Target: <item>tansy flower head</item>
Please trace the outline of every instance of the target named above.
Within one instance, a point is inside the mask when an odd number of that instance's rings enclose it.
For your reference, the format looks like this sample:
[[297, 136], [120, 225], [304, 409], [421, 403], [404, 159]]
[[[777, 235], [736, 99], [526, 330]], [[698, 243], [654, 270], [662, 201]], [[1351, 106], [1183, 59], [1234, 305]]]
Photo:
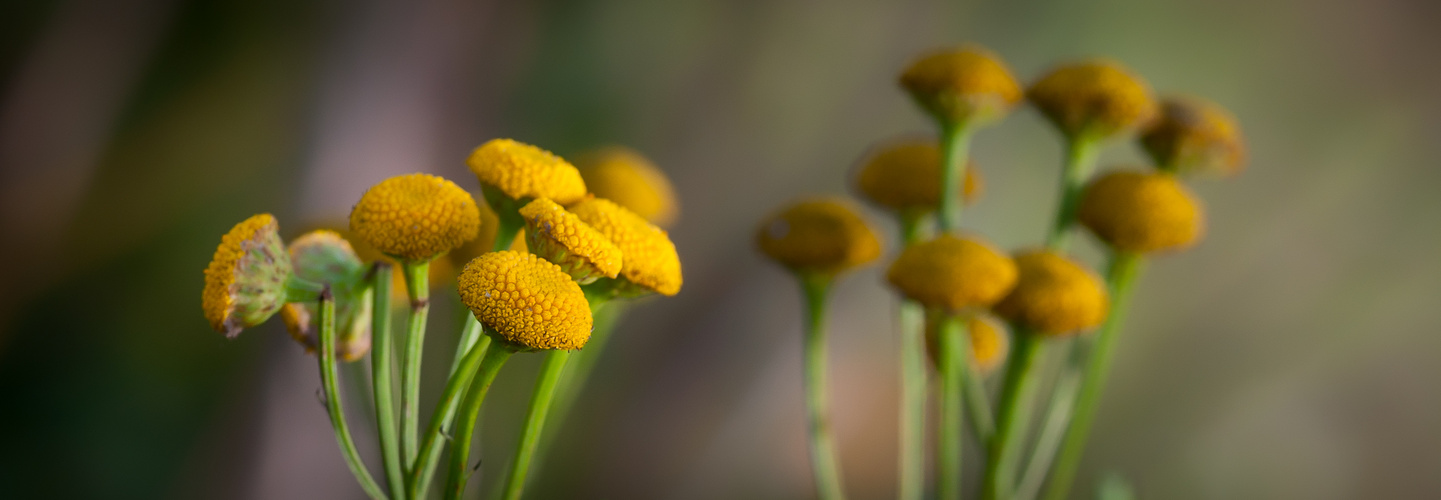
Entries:
[[236, 225], [224, 236], [204, 274], [205, 286], [202, 296], [202, 304], [204, 315], [214, 329], [233, 338], [245, 328], [256, 326], [272, 316], [282, 307], [287, 298], [286, 284], [292, 273], [291, 261], [280, 238], [276, 219], [271, 214], [258, 214]]
[[[1009, 338], [1003, 325], [998, 321], [986, 315], [971, 315], [966, 318], [971, 360], [978, 373], [985, 375], [990, 374], [1003, 364], [1009, 352]], [[938, 332], [940, 316], [937, 311], [932, 310], [927, 313], [925, 328], [927, 353], [932, 363], [936, 364], [940, 361], [937, 355], [940, 351]]]
[[678, 214], [678, 206], [672, 185], [659, 168], [634, 150], [619, 146], [610, 146], [578, 156], [576, 164], [587, 188], [597, 197], [609, 200], [643, 217], [654, 224], [665, 227], [673, 223]]
[[560, 204], [569, 204], [579, 200], [587, 193], [585, 184], [576, 168], [558, 156], [541, 148], [509, 139], [493, 139], [476, 148], [467, 160], [470, 170], [475, 173], [486, 192], [487, 201], [500, 213], [504, 200], [490, 200], [492, 192], [497, 192], [512, 201], [518, 201], [535, 198], [548, 198]]
[[1185, 248], [1198, 241], [1203, 232], [1204, 218], [1200, 204], [1187, 188], [1171, 175], [1155, 172], [1120, 171], [1104, 175], [1091, 183], [1083, 195], [1078, 211], [1078, 220], [1100, 238], [1118, 250], [1136, 253], [1154, 253]]
[[681, 266], [676, 249], [667, 232], [648, 222], [640, 216], [608, 200], [591, 197], [573, 205], [569, 209], [575, 216], [607, 238], [620, 249], [623, 260], [616, 291], [625, 296], [653, 293], [669, 296], [677, 294], [682, 286]]
[[[855, 188], [862, 197], [876, 204], [899, 213], [929, 213], [937, 209], [941, 195], [942, 160], [938, 144], [934, 139], [906, 138], [888, 142], [877, 147], [864, 159], [855, 177]], [[982, 184], [974, 162], [971, 161], [962, 184], [962, 197], [967, 204], [972, 203], [979, 197]]]
[[1156, 116], [1157, 109], [1149, 86], [1118, 63], [1107, 60], [1092, 60], [1059, 67], [1035, 83], [1027, 92], [1027, 96], [1051, 122], [1070, 138], [1104, 139], [1143, 125]]
[[[329, 285], [335, 300], [336, 324], [336, 349], [338, 357], [344, 361], [355, 361], [364, 356], [371, 346], [370, 326], [372, 305], [370, 289], [365, 281], [367, 267], [359, 258], [349, 242], [338, 232], [329, 230], [315, 230], [307, 233], [292, 241], [288, 251], [296, 276], [309, 282]], [[316, 303], [287, 303], [280, 313], [290, 335], [311, 353], [318, 347]]]
[[887, 278], [903, 295], [928, 307], [957, 312], [972, 308], [986, 308], [1002, 298], [1017, 282], [1017, 268], [1012, 259], [981, 240], [944, 234], [931, 240], [907, 247], [889, 268]]
[[972, 44], [961, 48], [942, 50], [930, 53], [913, 62], [900, 76], [900, 83], [919, 105], [940, 121], [955, 124], [966, 123], [979, 125], [1002, 117], [1014, 107], [1022, 97], [1022, 90], [1010, 72], [996, 56], [987, 50]]
[[458, 289], [462, 300], [493, 337], [518, 350], [574, 350], [582, 348], [588, 339], [592, 328], [592, 319], [587, 301], [578, 284], [557, 266], [534, 255], [508, 251], [483, 254], [466, 265], [458, 279]]
[[767, 256], [795, 272], [804, 274], [835, 275], [867, 264], [880, 256], [880, 243], [874, 231], [849, 202], [842, 199], [826, 197], [803, 200], [788, 206], [763, 220], [757, 233], [757, 245]]
[[1246, 153], [1244, 143], [1234, 117], [1218, 105], [1201, 99], [1173, 97], [1162, 100], [1160, 116], [1142, 131], [1141, 144], [1157, 165], [1164, 169], [1188, 173], [1196, 172], [1226, 176], [1235, 174], [1244, 168]]
[[622, 268], [623, 257], [621, 250], [605, 236], [559, 205], [548, 199], [540, 198], [521, 208], [519, 212], [526, 222], [525, 238], [532, 252], [557, 265], [580, 284], [587, 284], [601, 277], [615, 278]]
[[476, 237], [480, 222], [478, 208], [469, 193], [447, 180], [436, 176], [418, 173], [389, 178], [367, 190], [350, 214], [350, 228], [357, 236], [387, 255], [410, 261], [427, 261], [447, 252]]
[[1105, 320], [1109, 307], [1108, 295], [1099, 278], [1080, 264], [1051, 251], [1037, 250], [1019, 254], [1015, 258], [1019, 271], [1019, 283], [995, 308], [996, 313], [1018, 326], [1046, 335], [1064, 335], [1095, 327]]

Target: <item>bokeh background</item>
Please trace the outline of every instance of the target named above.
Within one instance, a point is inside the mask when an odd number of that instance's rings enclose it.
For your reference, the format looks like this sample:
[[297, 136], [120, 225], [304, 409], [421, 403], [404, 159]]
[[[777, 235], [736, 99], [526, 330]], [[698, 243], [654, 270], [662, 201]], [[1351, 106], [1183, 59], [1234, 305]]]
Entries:
[[[631, 311], [554, 458], [531, 491], [535, 498], [809, 498], [801, 411], [799, 298], [792, 279], [752, 250], [752, 227], [770, 209], [798, 195], [847, 192], [846, 172], [871, 142], [929, 127], [894, 84], [898, 70], [923, 49], [974, 40], [999, 52], [1025, 81], [1064, 59], [1100, 55], [1122, 59], [1161, 91], [1205, 95], [1237, 113], [1251, 146], [1251, 169], [1236, 179], [1194, 185], [1208, 203], [1209, 237], [1195, 250], [1156, 260], [1143, 280], [1083, 471], [1082, 499], [1102, 474], [1121, 473], [1145, 499], [1441, 498], [1441, 217], [1441, 59], [1441, 4], [1419, 0], [971, 1], [805, 1], [9, 0], [0, 8], [0, 498], [361, 498], [328, 429], [314, 364], [274, 321], [229, 342], [209, 329], [199, 311], [202, 271], [225, 230], [252, 213], [275, 212], [287, 233], [343, 218], [367, 185], [413, 170], [440, 174], [479, 191], [462, 159], [489, 137], [512, 137], [568, 155], [613, 142], [648, 154], [675, 180], [683, 218], [671, 232], [685, 264], [686, 286], [678, 297], [649, 301]], [[832, 352], [837, 426], [847, 481], [856, 498], [890, 498], [894, 477], [896, 376], [889, 295], [876, 266], [841, 281], [835, 300]], [[974, 151], [989, 188], [965, 223], [1009, 249], [1038, 243], [1052, 207], [1060, 154], [1058, 137], [1026, 108], [978, 137]], [[503, 372], [484, 417], [482, 475], [497, 472], [507, 459], [539, 357], [524, 355]], [[463, 314], [446, 297], [432, 314], [432, 332], [451, 332]], [[1129, 142], [1106, 151], [1107, 166], [1141, 160]], [[447, 360], [446, 333], [433, 333], [430, 359]]]

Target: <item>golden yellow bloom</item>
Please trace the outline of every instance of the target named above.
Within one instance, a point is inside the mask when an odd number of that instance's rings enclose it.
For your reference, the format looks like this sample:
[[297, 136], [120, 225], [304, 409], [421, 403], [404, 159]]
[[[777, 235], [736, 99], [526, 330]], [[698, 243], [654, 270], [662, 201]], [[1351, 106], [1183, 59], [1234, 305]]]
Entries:
[[[483, 187], [493, 188], [513, 200], [548, 198], [561, 204], [569, 204], [579, 200], [588, 192], [578, 170], [559, 156], [538, 147], [508, 139], [493, 139], [476, 148], [467, 160], [470, 170], [476, 174]], [[500, 200], [487, 200], [494, 206]]]
[[588, 340], [592, 327], [592, 319], [587, 301], [578, 284], [557, 266], [534, 255], [508, 251], [486, 253], [467, 264], [458, 279], [458, 289], [462, 300], [493, 337], [518, 350], [574, 350], [582, 348]]
[[[371, 346], [371, 331], [372, 293], [365, 279], [369, 269], [360, 259], [350, 243], [338, 231], [322, 230], [309, 231], [292, 241], [288, 250], [295, 276], [310, 282], [330, 286], [335, 301], [336, 353], [342, 361], [354, 361], [364, 356]], [[287, 303], [280, 313], [291, 336], [310, 353], [318, 347], [318, 325], [313, 322], [316, 318], [316, 303]]]
[[597, 197], [609, 200], [645, 218], [654, 224], [665, 227], [673, 223], [678, 215], [678, 206], [672, 185], [663, 172], [647, 159], [634, 150], [620, 146], [609, 146], [579, 156], [576, 162], [586, 187]]
[[1010, 111], [1022, 98], [1022, 90], [1006, 66], [990, 51], [975, 45], [969, 45], [958, 48], [936, 51], [922, 57], [910, 65], [900, 77], [900, 83], [920, 106], [939, 120], [950, 123], [966, 123], [978, 125], [1000, 118]]
[[643, 293], [655, 293], [672, 296], [679, 292], [683, 281], [680, 262], [676, 249], [667, 232], [648, 222], [640, 216], [608, 200], [591, 197], [569, 207], [571, 213], [606, 237], [620, 249], [623, 259], [620, 276], [625, 283], [636, 287], [622, 286], [619, 292], [623, 295], [631, 296]]
[[[941, 195], [942, 158], [939, 146], [934, 139], [906, 138], [888, 142], [875, 148], [862, 163], [855, 177], [855, 188], [862, 197], [880, 206], [902, 213], [910, 212], [919, 213], [933, 212], [938, 208]], [[970, 161], [962, 185], [962, 197], [965, 203], [970, 204], [979, 199], [982, 183], [974, 161]]]
[[275, 314], [285, 302], [287, 296], [286, 285], [292, 274], [290, 259], [278, 234], [278, 223], [271, 214], [257, 214], [236, 225], [226, 234], [205, 271], [205, 285], [202, 296], [203, 311], [212, 328], [232, 338], [245, 328], [256, 326]]
[[1243, 170], [1246, 157], [1245, 146], [1235, 119], [1228, 111], [1213, 103], [1196, 98], [1173, 97], [1162, 100], [1160, 117], [1143, 130], [1140, 142], [1160, 168], [1187, 173], [1196, 172], [1230, 176]]
[[477, 206], [469, 193], [447, 180], [436, 176], [418, 173], [389, 178], [370, 188], [353, 208], [350, 217], [350, 228], [359, 237], [383, 253], [403, 260], [416, 261], [427, 261], [447, 252], [476, 237], [480, 222]]
[[[982, 376], [992, 373], [1003, 364], [1009, 352], [1009, 338], [1004, 325], [987, 315], [970, 315], [967, 320], [967, 330], [970, 343], [971, 363]], [[927, 354], [933, 364], [938, 364], [939, 342], [938, 334], [939, 320], [939, 313], [933, 310], [927, 313], [925, 326]]]
[[1015, 258], [1019, 271], [1018, 285], [994, 308], [995, 312], [1018, 326], [1046, 335], [1064, 335], [1074, 333], [1100, 325], [1106, 318], [1109, 308], [1108, 294], [1099, 278], [1079, 263], [1048, 250], [1035, 250], [1019, 254]]
[[622, 268], [623, 257], [621, 250], [605, 236], [559, 205], [548, 199], [540, 198], [521, 208], [519, 212], [526, 220], [527, 228], [525, 232], [528, 246], [534, 253], [559, 266], [580, 284], [587, 284], [601, 277], [615, 278]]
[[772, 259], [795, 272], [806, 274], [835, 275], [867, 264], [879, 257], [881, 250], [877, 235], [849, 201], [839, 198], [824, 197], [802, 200], [786, 207], [763, 220], [757, 233], [757, 243], [762, 252]]
[[1031, 86], [1026, 95], [1051, 122], [1070, 138], [1104, 139], [1141, 126], [1153, 119], [1157, 113], [1157, 106], [1147, 83], [1116, 62], [1108, 60], [1091, 60], [1059, 67]]
[[1204, 217], [1200, 203], [1185, 186], [1172, 176], [1164, 173], [1152, 172], [1118, 171], [1107, 174], [1090, 183], [1083, 195], [1078, 211], [1078, 220], [1098, 237], [1118, 250], [1136, 253], [1151, 253], [1181, 249], [1192, 245], [1200, 239], [1204, 229]]
[[903, 295], [928, 307], [954, 312], [959, 312], [972, 308], [986, 308], [1002, 298], [1017, 282], [1017, 268], [1011, 258], [993, 248], [990, 244], [979, 239], [944, 234], [935, 238], [906, 248], [888, 270], [887, 278]]

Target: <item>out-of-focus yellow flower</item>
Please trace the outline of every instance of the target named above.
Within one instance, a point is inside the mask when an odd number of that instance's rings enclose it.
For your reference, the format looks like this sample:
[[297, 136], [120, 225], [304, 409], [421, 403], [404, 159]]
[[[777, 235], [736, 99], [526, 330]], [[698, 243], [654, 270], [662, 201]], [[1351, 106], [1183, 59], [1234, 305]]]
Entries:
[[408, 261], [428, 261], [451, 250], [476, 237], [480, 222], [479, 210], [469, 193], [447, 180], [429, 174], [410, 174], [390, 178], [370, 188], [355, 206], [350, 215], [350, 230], [384, 254]]
[[[467, 160], [470, 170], [476, 174], [483, 188], [497, 191], [511, 200], [518, 201], [540, 198], [547, 198], [561, 204], [569, 204], [579, 200], [587, 193], [585, 184], [576, 168], [560, 157], [541, 148], [509, 139], [493, 139], [476, 148]], [[501, 208], [497, 204], [502, 200], [491, 200], [487, 191], [487, 202], [499, 212]]]
[[540, 198], [521, 208], [519, 212], [526, 222], [526, 241], [535, 254], [557, 265], [580, 284], [587, 284], [601, 277], [615, 278], [622, 268], [623, 256], [621, 250], [605, 236], [559, 205], [548, 199]]
[[1027, 96], [1048, 119], [1068, 137], [1074, 140], [1081, 138], [1096, 140], [1108, 138], [1144, 125], [1157, 115], [1157, 106], [1147, 83], [1116, 62], [1108, 60], [1090, 60], [1058, 67], [1035, 83], [1027, 92]]
[[533, 255], [509, 251], [486, 253], [468, 263], [458, 278], [458, 289], [462, 300], [493, 337], [516, 350], [574, 350], [582, 348], [589, 338], [592, 327], [592, 319], [587, 301], [578, 284], [558, 266]]
[[672, 296], [679, 292], [683, 281], [680, 262], [676, 249], [667, 232], [648, 222], [640, 216], [608, 200], [591, 197], [570, 206], [570, 212], [610, 240], [621, 252], [623, 259], [617, 291], [622, 295], [629, 296], [650, 293]]
[[931, 52], [912, 63], [900, 76], [900, 84], [922, 108], [942, 122], [957, 124], [979, 125], [1001, 118], [1011, 110], [1022, 98], [1022, 90], [1006, 66], [990, 51], [975, 45], [967, 45], [962, 47]]
[[586, 186], [594, 196], [609, 200], [643, 217], [652, 223], [662, 227], [670, 226], [678, 216], [678, 205], [672, 185], [662, 171], [638, 152], [622, 146], [608, 146], [577, 156], [576, 164]]
[[[970, 342], [971, 361], [979, 374], [986, 375], [992, 373], [1004, 363], [1009, 352], [1009, 338], [1004, 325], [987, 315], [971, 315], [966, 318], [968, 335]], [[940, 315], [939, 311], [928, 311], [925, 325], [927, 354], [933, 364], [939, 363], [939, 359], [937, 355], [940, 351], [938, 333]]]
[[[338, 358], [348, 362], [360, 359], [368, 352], [371, 344], [371, 333], [372, 291], [364, 280], [368, 269], [359, 258], [349, 242], [335, 230], [316, 230], [304, 234], [291, 242], [288, 251], [296, 276], [310, 282], [330, 286], [335, 300], [336, 326], [336, 350]], [[309, 352], [313, 352], [318, 346], [316, 303], [286, 303], [280, 314], [291, 336]]]
[[960, 237], [944, 233], [936, 238], [907, 247], [890, 267], [887, 276], [890, 283], [905, 296], [929, 308], [935, 308], [954, 313], [976, 308], [987, 308], [1005, 296], [1017, 282], [1017, 267], [1011, 258], [993, 248], [990, 244], [975, 238]]
[[1160, 117], [1143, 130], [1140, 142], [1159, 167], [1184, 173], [1201, 173], [1228, 176], [1236, 174], [1244, 168], [1246, 157], [1245, 145], [1235, 118], [1223, 108], [1211, 102], [1191, 97], [1173, 97], [1162, 100]]
[[287, 297], [286, 284], [292, 274], [291, 262], [278, 233], [278, 223], [271, 214], [257, 214], [236, 225], [224, 236], [204, 274], [205, 286], [202, 295], [202, 306], [205, 317], [215, 330], [233, 338], [245, 328], [256, 326], [272, 316], [283, 306]]
[[996, 313], [1016, 325], [1041, 334], [1056, 336], [1072, 334], [1100, 325], [1105, 319], [1109, 310], [1109, 297], [1100, 279], [1093, 273], [1077, 262], [1049, 250], [1035, 250], [1019, 254], [1015, 258], [1019, 271], [1019, 283], [994, 309]]
[[[934, 139], [904, 138], [878, 145], [863, 161], [855, 177], [855, 190], [864, 198], [876, 204], [899, 213], [929, 213], [938, 209], [941, 192], [942, 162], [940, 148]], [[970, 160], [962, 186], [962, 198], [969, 205], [980, 197], [983, 184], [974, 162]]]
[[1154, 253], [1186, 248], [1198, 241], [1204, 231], [1204, 216], [1200, 203], [1185, 186], [1171, 175], [1155, 172], [1117, 171], [1107, 174], [1095, 180], [1087, 187], [1078, 210], [1078, 220], [1099, 238], [1118, 250], [1133, 253]]
[[878, 258], [881, 250], [879, 241], [874, 231], [849, 201], [839, 198], [826, 197], [800, 200], [763, 219], [757, 234], [757, 243], [762, 252], [777, 262], [797, 273], [831, 276], [868, 264]]

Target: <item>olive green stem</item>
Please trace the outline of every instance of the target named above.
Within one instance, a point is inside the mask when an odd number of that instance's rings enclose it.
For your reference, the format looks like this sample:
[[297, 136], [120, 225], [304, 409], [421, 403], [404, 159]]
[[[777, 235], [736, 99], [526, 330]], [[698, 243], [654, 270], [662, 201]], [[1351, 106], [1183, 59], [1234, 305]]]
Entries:
[[538, 451], [532, 461], [534, 470], [541, 471], [549, 454], [553, 451], [557, 437], [565, 424], [579, 397], [583, 392], [599, 361], [603, 356], [614, 329], [625, 307], [625, 303], [617, 300], [599, 300], [595, 297], [587, 296], [591, 301], [591, 309], [594, 320], [592, 333], [584, 348], [573, 354], [562, 375], [553, 401], [545, 425], [551, 432], [543, 434]]
[[340, 392], [338, 388], [335, 346], [335, 307], [334, 298], [328, 287], [321, 292], [319, 301], [320, 347], [318, 358], [320, 373], [327, 411], [333, 428], [347, 464], [366, 493], [373, 499], [387, 499], [386, 494], [376, 482], [364, 464], [356, 448], [344, 415]]
[[940, 398], [937, 471], [937, 499], [942, 500], [959, 500], [962, 496], [961, 488], [964, 417], [963, 399], [964, 379], [970, 375], [967, 367], [969, 341], [966, 322], [955, 316], [947, 314], [940, 316], [937, 335], [939, 349], [938, 358], [940, 369]]
[[564, 350], [555, 350], [546, 353], [539, 377], [534, 388], [524, 427], [513, 458], [505, 486], [503, 498], [507, 500], [520, 500], [532, 459], [540, 439], [550, 406], [555, 395], [557, 384], [572, 353]]
[[1036, 333], [1016, 328], [1015, 343], [1000, 395], [1000, 412], [998, 416], [996, 433], [991, 443], [986, 474], [982, 489], [982, 498], [986, 500], [1006, 500], [1012, 498], [1015, 477], [1025, 443], [1040, 380], [1038, 366], [1044, 350], [1043, 340]]
[[826, 302], [831, 281], [829, 276], [808, 275], [800, 277], [807, 308], [807, 324], [804, 345], [804, 379], [807, 407], [807, 415], [811, 461], [818, 497], [822, 500], [839, 500], [845, 498], [840, 466], [834, 437], [829, 420], [826, 368], [826, 339], [825, 324]]
[[959, 231], [963, 205], [962, 186], [969, 161], [969, 151], [972, 129], [967, 122], [955, 123], [944, 120], [941, 124], [941, 149], [943, 165], [941, 183], [942, 189], [938, 217], [941, 230], [945, 232]]
[[1085, 186], [1095, 169], [1097, 158], [1103, 144], [1100, 140], [1083, 136], [1068, 139], [1066, 157], [1062, 173], [1059, 200], [1056, 215], [1046, 239], [1046, 248], [1057, 251], [1064, 251], [1069, 244], [1071, 233], [1070, 229], [1075, 225], [1079, 205]]
[[390, 263], [379, 262], [373, 267], [372, 322], [372, 384], [379, 443], [388, 484], [393, 498], [401, 500], [406, 499], [404, 475], [406, 462], [401, 461], [394, 403], [393, 378], [394, 356], [394, 344], [391, 338], [392, 311], [391, 306], [392, 272]]
[[449, 374], [453, 375], [459, 367], [464, 356], [479, 342], [488, 342], [490, 338], [482, 336], [482, 327], [478, 320], [467, 310], [465, 317], [465, 324], [457, 344]]
[[[929, 380], [925, 350], [924, 310], [918, 302], [902, 299], [897, 310], [901, 382], [899, 419], [898, 478], [898, 500], [921, 500], [925, 492], [927, 402]], [[904, 214], [900, 217], [901, 247], [905, 248], [927, 238], [927, 216], [914, 214]]]
[[1094, 344], [1084, 365], [1084, 373], [1072, 416], [1060, 449], [1049, 487], [1044, 498], [1051, 500], [1064, 500], [1075, 477], [1110, 368], [1118, 336], [1127, 314], [1133, 286], [1143, 264], [1143, 259], [1140, 255], [1118, 251], [1112, 253], [1107, 275], [1107, 280], [1112, 300], [1112, 309], [1106, 321], [1096, 335]]
[[489, 352], [492, 341], [489, 336], [484, 336], [465, 354], [458, 367], [448, 379], [435, 412], [431, 416], [428, 427], [418, 453], [418, 460], [408, 475], [407, 488], [412, 499], [426, 499], [430, 480], [438, 463], [444, 444], [442, 438], [449, 438], [454, 416], [461, 400], [483, 361]]
[[[1026, 500], [1035, 498], [1043, 484], [1067, 428], [1081, 379], [1080, 364], [1069, 361], [1056, 383], [1031, 456], [1027, 463], [1016, 490], [1016, 498]], [[1080, 346], [1072, 345], [1070, 353], [1073, 358], [1079, 353], [1084, 351]]]
[[443, 499], [456, 500], [462, 497], [471, 471], [469, 460], [471, 445], [478, 417], [486, 395], [500, 369], [514, 352], [509, 347], [493, 343], [485, 355], [478, 372], [472, 380], [464, 398], [460, 411], [456, 416], [456, 423]]
[[417, 454], [420, 395], [420, 385], [424, 338], [429, 307], [429, 261], [411, 261], [402, 263], [407, 290], [410, 298], [410, 311], [403, 359], [401, 383], [401, 442], [403, 456], [406, 464], [414, 464]]

